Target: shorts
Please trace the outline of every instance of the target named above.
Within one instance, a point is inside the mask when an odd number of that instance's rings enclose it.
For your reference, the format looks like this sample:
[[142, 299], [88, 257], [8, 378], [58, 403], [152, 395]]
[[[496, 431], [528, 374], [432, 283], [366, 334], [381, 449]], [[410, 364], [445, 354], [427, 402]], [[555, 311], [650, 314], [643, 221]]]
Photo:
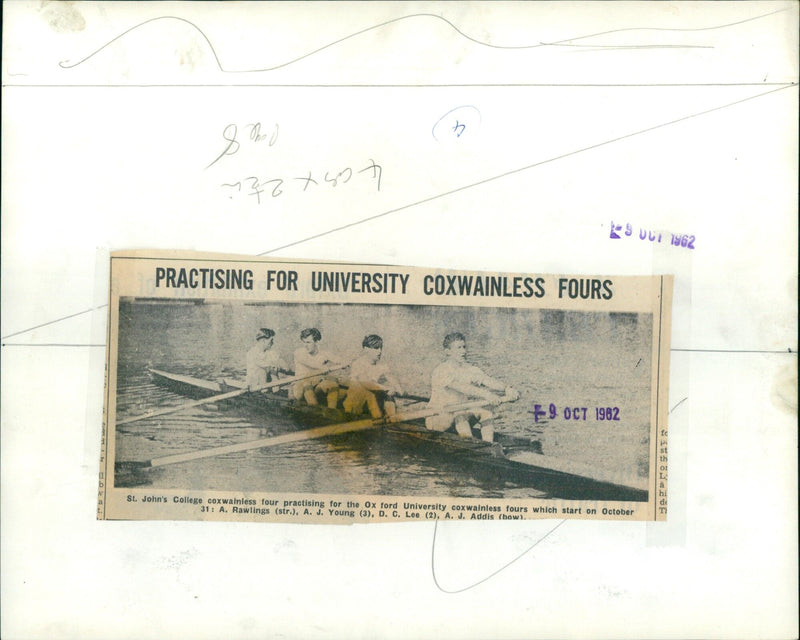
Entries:
[[477, 409], [472, 411], [453, 414], [443, 414], [432, 416], [426, 419], [426, 427], [431, 430], [438, 431], [451, 431], [455, 432], [455, 423], [457, 419], [463, 417], [468, 420], [470, 427], [474, 426], [480, 422], [487, 421], [494, 416], [488, 409]]
[[384, 391], [371, 391], [360, 384], [351, 382], [348, 392], [343, 404], [343, 407], [346, 412], [358, 415], [364, 411], [365, 404], [370, 414], [374, 417], [379, 417], [383, 412], [385, 402], [393, 400], [392, 396]]
[[294, 396], [297, 400], [301, 400], [306, 390], [310, 389], [316, 392], [320, 392], [326, 394], [339, 388], [337, 380], [332, 378], [314, 377], [297, 382], [292, 389]]

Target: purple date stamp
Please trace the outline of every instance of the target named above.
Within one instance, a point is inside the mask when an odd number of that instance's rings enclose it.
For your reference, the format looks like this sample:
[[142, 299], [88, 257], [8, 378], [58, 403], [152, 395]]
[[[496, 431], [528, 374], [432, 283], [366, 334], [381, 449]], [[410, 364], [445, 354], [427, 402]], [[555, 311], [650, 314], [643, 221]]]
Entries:
[[529, 412], [534, 415], [534, 422], [539, 423], [540, 419], [545, 420], [553, 420], [561, 417], [565, 420], [570, 421], [586, 421], [594, 419], [596, 421], [620, 421], [620, 411], [619, 407], [601, 407], [571, 406], [558, 407], [555, 403], [550, 403], [548, 407], [539, 403], [534, 405], [534, 410]]
[[[673, 246], [694, 250], [696, 238], [695, 235], [666, 232], [650, 230], [639, 227], [637, 236], [640, 240], [656, 243], [668, 243]], [[620, 239], [624, 237], [635, 237], [634, 232], [634, 228], [630, 223], [620, 224], [615, 224], [613, 219], [610, 224], [610, 239]]]

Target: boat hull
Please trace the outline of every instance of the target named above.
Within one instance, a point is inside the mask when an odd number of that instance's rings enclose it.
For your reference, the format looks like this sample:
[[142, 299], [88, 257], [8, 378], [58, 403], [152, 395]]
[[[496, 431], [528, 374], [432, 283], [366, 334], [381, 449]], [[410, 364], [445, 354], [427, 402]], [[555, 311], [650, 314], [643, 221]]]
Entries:
[[[423, 420], [385, 424], [381, 429], [371, 433], [349, 434], [333, 437], [346, 438], [355, 446], [376, 437], [389, 438], [399, 446], [426, 457], [440, 455], [452, 460], [456, 458], [486, 477], [533, 485], [555, 498], [631, 501], [648, 501], [647, 489], [591, 476], [590, 470], [571, 472], [569, 465], [541, 454], [541, 446], [539, 442], [496, 433], [494, 443], [485, 442], [477, 438], [465, 438], [449, 432], [439, 432], [426, 429]], [[320, 408], [294, 402], [284, 388], [275, 392], [268, 390], [246, 394], [220, 402], [220, 407], [230, 407], [246, 411], [249, 416], [262, 419], [277, 414], [290, 417], [299, 430], [358, 419], [341, 411]], [[210, 381], [150, 368], [149, 373], [153, 382], [178, 394], [194, 398], [205, 398], [244, 388], [244, 384], [239, 380], [228, 378]], [[516, 453], [522, 452], [521, 460], [511, 459]]]

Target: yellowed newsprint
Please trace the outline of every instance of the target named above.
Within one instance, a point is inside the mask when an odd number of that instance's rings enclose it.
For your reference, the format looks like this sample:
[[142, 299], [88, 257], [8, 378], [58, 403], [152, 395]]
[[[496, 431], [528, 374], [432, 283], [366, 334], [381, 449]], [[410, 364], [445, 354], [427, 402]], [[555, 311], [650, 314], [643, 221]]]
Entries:
[[211, 254], [142, 251], [114, 253], [111, 258], [107, 366], [98, 507], [99, 519], [161, 519], [258, 522], [359, 523], [425, 520], [492, 520], [550, 518], [661, 520], [667, 519], [667, 396], [672, 276], [631, 277], [505, 273], [257, 258]]

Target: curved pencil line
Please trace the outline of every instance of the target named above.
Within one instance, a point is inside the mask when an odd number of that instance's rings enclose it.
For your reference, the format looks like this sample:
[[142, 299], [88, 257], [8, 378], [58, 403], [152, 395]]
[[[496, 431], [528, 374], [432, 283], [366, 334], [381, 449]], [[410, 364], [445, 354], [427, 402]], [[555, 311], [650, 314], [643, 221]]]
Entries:
[[688, 395], [687, 397], [685, 397], [681, 400], [669, 410], [668, 414], [670, 414], [688, 399]]
[[630, 28], [611, 30], [578, 37], [553, 42], [544, 44], [559, 44], [599, 36], [631, 31], [664, 31], [668, 32], [677, 31], [695, 32], [706, 31], [740, 25], [751, 21], [760, 19], [782, 12], [789, 10], [787, 9], [779, 9], [768, 13], [734, 22], [710, 27], [694, 28], [661, 28], [657, 27], [635, 28]]
[[[270, 67], [259, 69], [247, 69], [231, 70], [224, 68], [211, 41], [201, 28], [189, 20], [176, 16], [161, 16], [150, 19], [129, 28], [82, 59], [72, 64], [61, 60], [58, 65], [65, 69], [71, 69], [85, 62], [127, 34], [150, 23], [161, 20], [177, 20], [189, 25], [199, 32], [210, 48], [219, 70], [224, 73], [253, 73], [273, 71], [288, 66], [355, 37], [406, 19], [422, 17], [432, 18], [443, 21], [464, 38], [478, 45], [501, 50], [518, 50], [531, 49], [549, 46], [584, 46], [565, 44], [598, 36], [633, 31], [695, 32], [726, 28], [773, 15], [788, 9], [780, 9], [769, 13], [726, 24], [700, 28], [628, 28], [612, 30], [551, 42], [541, 42], [530, 45], [496, 45], [473, 38], [462, 31], [454, 24], [442, 16], [428, 13], [412, 14], [391, 19], [355, 32], [286, 62]], [[631, 48], [642, 47], [658, 47], [666, 48], [672, 45], [631, 45]]]
[[434, 531], [431, 552], [431, 569], [433, 582], [440, 591], [449, 594], [455, 594], [463, 592], [475, 587], [489, 580], [523, 557], [534, 548], [549, 536], [557, 529], [564, 524], [568, 520], [563, 520], [557, 524], [551, 529], [537, 540], [533, 544], [511, 560], [493, 572], [474, 583], [464, 587], [454, 590], [448, 590], [443, 588], [440, 584], [436, 574], [435, 563], [435, 556], [436, 538], [438, 527], [438, 520], [434, 522]]
[[88, 55], [74, 64], [68, 64], [67, 61], [60, 61], [59, 66], [65, 69], [71, 69], [85, 62], [109, 46], [129, 33], [142, 27], [150, 23], [161, 20], [175, 20], [186, 23], [198, 31], [207, 43], [216, 61], [218, 67], [221, 71], [225, 72], [218, 57], [214, 46], [206, 35], [197, 25], [186, 19], [176, 16], [159, 16], [145, 21], [129, 28]]
[[476, 39], [469, 36], [460, 30], [451, 22], [445, 18], [435, 14], [421, 13], [419, 14], [412, 14], [392, 19], [366, 28], [332, 42], [287, 62], [272, 67], [247, 71], [236, 71], [239, 72], [263, 72], [276, 70], [302, 60], [343, 42], [370, 31], [378, 29], [399, 21], [411, 18], [426, 17], [435, 18], [443, 21], [451, 27], [464, 38], [477, 44], [493, 48], [502, 49], [518, 49], [537, 48], [545, 45], [541, 44], [517, 46], [509, 46], [493, 45]]

